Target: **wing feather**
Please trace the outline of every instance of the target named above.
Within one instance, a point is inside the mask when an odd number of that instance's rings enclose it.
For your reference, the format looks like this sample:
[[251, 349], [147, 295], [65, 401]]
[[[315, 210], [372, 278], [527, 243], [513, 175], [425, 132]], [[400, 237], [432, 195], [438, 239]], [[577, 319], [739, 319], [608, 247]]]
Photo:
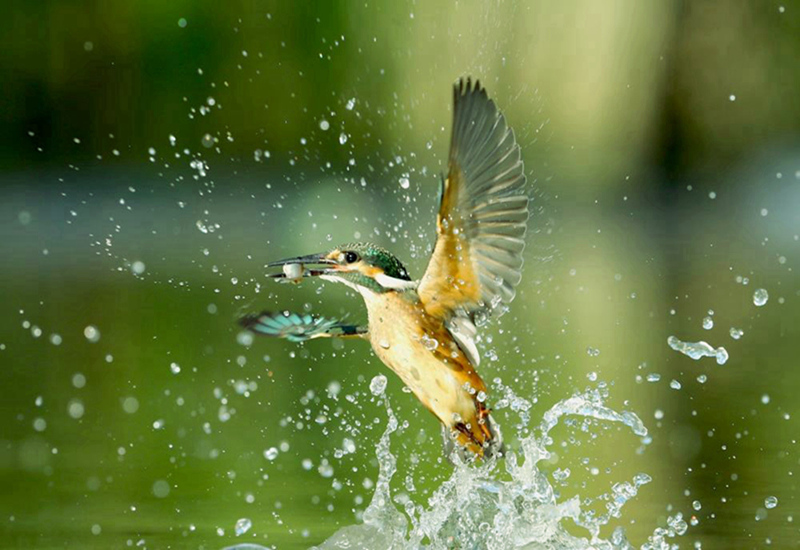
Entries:
[[513, 132], [507, 125], [504, 117], [477, 81], [472, 85], [469, 79], [454, 85], [454, 116], [447, 177], [444, 181], [437, 223], [437, 240], [431, 260], [418, 288], [420, 298], [430, 314], [443, 318], [468, 315], [480, 310], [490, 312], [502, 303], [512, 302], [520, 281], [528, 216], [528, 198], [524, 193], [525, 179], [521, 153]]

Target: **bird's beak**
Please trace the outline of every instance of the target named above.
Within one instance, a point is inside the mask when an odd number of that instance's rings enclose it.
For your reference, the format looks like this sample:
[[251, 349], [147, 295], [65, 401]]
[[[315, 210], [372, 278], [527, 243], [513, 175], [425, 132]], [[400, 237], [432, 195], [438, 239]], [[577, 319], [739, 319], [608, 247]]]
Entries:
[[327, 253], [319, 253], [310, 255], [288, 258], [268, 263], [265, 267], [269, 268], [278, 267], [283, 267], [282, 272], [268, 275], [268, 277], [276, 279], [287, 279], [291, 281], [296, 281], [303, 277], [312, 277], [322, 275], [333, 272], [333, 269], [321, 268], [325, 265], [337, 265], [336, 261], [327, 257]]

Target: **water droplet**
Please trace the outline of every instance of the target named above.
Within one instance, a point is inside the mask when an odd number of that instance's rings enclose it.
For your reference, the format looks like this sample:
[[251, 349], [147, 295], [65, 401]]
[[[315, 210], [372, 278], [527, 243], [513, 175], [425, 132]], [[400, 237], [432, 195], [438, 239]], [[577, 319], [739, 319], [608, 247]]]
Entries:
[[736, 327], [731, 327], [729, 332], [731, 337], [735, 340], [738, 340], [743, 336], [744, 332], [743, 330], [735, 328]]
[[352, 98], [347, 101], [346, 106], [345, 106], [348, 111], [352, 111], [354, 108], [356, 102], [356, 98]]
[[670, 388], [674, 389], [675, 390], [680, 390], [682, 386], [680, 382], [674, 379], [670, 381]]
[[437, 340], [428, 336], [427, 334], [422, 336], [421, 341], [424, 347], [429, 351], [435, 351], [439, 344]]
[[558, 468], [553, 472], [552, 477], [557, 481], [562, 481], [567, 479], [571, 474], [571, 472], [569, 468], [562, 469]]
[[171, 488], [168, 482], [160, 479], [154, 482], [152, 486], [152, 492], [156, 498], [164, 498], [168, 496], [170, 492]]
[[84, 335], [89, 342], [94, 343], [98, 342], [101, 336], [99, 330], [93, 325], [87, 325], [84, 330]]
[[696, 342], [683, 342], [674, 336], [669, 336], [668, 341], [669, 346], [674, 350], [684, 354], [695, 360], [705, 357], [715, 357], [718, 364], [725, 364], [729, 357], [727, 352], [724, 347], [714, 348], [704, 341]]
[[386, 376], [382, 375], [377, 375], [373, 377], [370, 383], [370, 390], [373, 395], [378, 396], [383, 394], [387, 385], [387, 380]]
[[348, 138], [347, 134], [343, 132], [339, 134], [339, 143], [343, 145], [344, 144], [347, 142]]
[[706, 316], [703, 320], [702, 325], [705, 330], [710, 330], [713, 328], [714, 324], [713, 318], [709, 316]]
[[81, 373], [75, 373], [72, 378], [72, 383], [74, 387], [79, 389], [85, 387], [86, 383], [86, 376]]
[[379, 344], [379, 346], [384, 349], [388, 349], [390, 348], [390, 344], [387, 340], [383, 339], [382, 339], [378, 342]]
[[330, 128], [330, 123], [326, 120], [324, 119], [320, 121], [319, 126], [321, 130], [326, 131]]
[[651, 373], [647, 375], [646, 380], [649, 382], [657, 382], [661, 379], [661, 375], [657, 373]]
[[777, 497], [773, 496], [769, 496], [765, 498], [764, 504], [767, 509], [771, 509], [775, 508], [778, 504], [778, 500]]
[[242, 518], [237, 521], [234, 529], [236, 536], [240, 536], [248, 532], [252, 526], [252, 521], [247, 518]]
[[764, 394], [763, 396], [762, 394], [761, 400], [762, 404], [766, 404], [765, 405], [770, 403], [770, 397], [768, 394]]
[[600, 350], [596, 348], [591, 347], [587, 347], [587, 354], [592, 357], [596, 357], [600, 355]]
[[272, 461], [276, 459], [278, 457], [279, 453], [278, 449], [275, 447], [271, 447], [264, 451], [264, 457], [269, 460]]
[[753, 295], [753, 303], [759, 307], [764, 306], [767, 302], [769, 297], [766, 289], [760, 288], [755, 291]]
[[122, 406], [125, 413], [129, 414], [133, 414], [137, 412], [139, 408], [139, 401], [134, 397], [130, 396], [123, 399]]
[[334, 398], [338, 396], [341, 391], [342, 387], [338, 381], [334, 380], [329, 383], [327, 387], [327, 392], [329, 397]]
[[68, 405], [68, 413], [70, 417], [76, 420], [82, 418], [85, 412], [84, 406], [81, 400], [77, 399], [71, 399]]
[[405, 175], [399, 179], [399, 183], [402, 189], [409, 189], [410, 185], [410, 181], [408, 177]]
[[688, 524], [684, 521], [681, 513], [678, 513], [674, 516], [668, 517], [667, 522], [668, 526], [679, 536], [685, 534], [688, 529]]

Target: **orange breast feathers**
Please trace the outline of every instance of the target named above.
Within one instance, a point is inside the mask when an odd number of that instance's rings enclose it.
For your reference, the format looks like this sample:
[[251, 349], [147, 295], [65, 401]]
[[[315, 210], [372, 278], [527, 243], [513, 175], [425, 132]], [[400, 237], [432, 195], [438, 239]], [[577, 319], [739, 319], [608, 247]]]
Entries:
[[462, 383], [468, 383], [475, 392], [486, 391], [486, 386], [465, 354], [460, 348], [444, 324], [441, 318], [431, 315], [427, 312], [422, 304], [417, 304], [420, 331], [420, 339], [424, 336], [435, 339], [439, 344], [431, 352], [436, 356], [438, 360], [447, 366]]

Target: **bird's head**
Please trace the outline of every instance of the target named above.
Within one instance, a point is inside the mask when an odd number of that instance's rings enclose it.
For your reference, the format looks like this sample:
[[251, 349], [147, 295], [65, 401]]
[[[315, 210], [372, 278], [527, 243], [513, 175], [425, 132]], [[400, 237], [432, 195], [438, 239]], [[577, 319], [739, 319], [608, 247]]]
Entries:
[[343, 283], [361, 292], [365, 290], [379, 293], [406, 290], [416, 287], [416, 282], [412, 281], [402, 263], [393, 255], [382, 247], [369, 243], [351, 243], [338, 246], [327, 252], [285, 259], [270, 263], [267, 267], [283, 266], [283, 272], [270, 277], [297, 281], [302, 277], [319, 277], [326, 280]]

